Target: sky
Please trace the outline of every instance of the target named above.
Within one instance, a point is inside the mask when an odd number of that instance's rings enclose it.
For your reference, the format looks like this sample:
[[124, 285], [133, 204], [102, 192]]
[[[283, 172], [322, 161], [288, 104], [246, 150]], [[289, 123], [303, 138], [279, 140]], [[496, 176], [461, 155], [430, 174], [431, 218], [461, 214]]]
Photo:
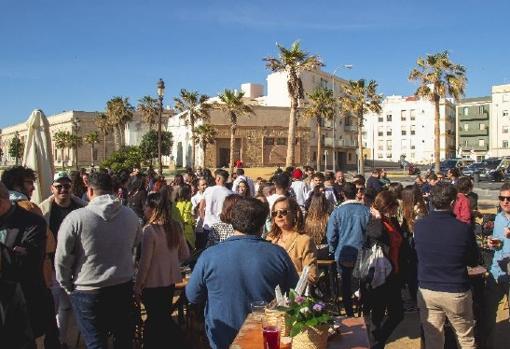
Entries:
[[[276, 42], [287, 47], [295, 40], [300, 40], [303, 49], [320, 56], [326, 65], [323, 69], [331, 73], [338, 67], [337, 75], [347, 79], [363, 78], [377, 81], [383, 95], [411, 95], [417, 87], [406, 79], [418, 56], [449, 49], [451, 60], [467, 67], [468, 84], [465, 97], [489, 96], [492, 85], [510, 83], [510, 27], [508, 23], [510, 0], [427, 0], [343, 0], [329, 1], [277, 0], [235, 1], [213, 0], [208, 1], [140, 0], [0, 0], [0, 128], [26, 120], [33, 109], [40, 108], [49, 116], [66, 110], [103, 111], [107, 100], [115, 96], [129, 97], [134, 106], [143, 95], [156, 95], [156, 83], [161, 77], [166, 83], [165, 105], [173, 105], [173, 99], [182, 87], [212, 96], [227, 88], [238, 88], [242, 82], [264, 83], [268, 72], [261, 58], [277, 54]], [[342, 67], [347, 64], [354, 65], [350, 71]]]

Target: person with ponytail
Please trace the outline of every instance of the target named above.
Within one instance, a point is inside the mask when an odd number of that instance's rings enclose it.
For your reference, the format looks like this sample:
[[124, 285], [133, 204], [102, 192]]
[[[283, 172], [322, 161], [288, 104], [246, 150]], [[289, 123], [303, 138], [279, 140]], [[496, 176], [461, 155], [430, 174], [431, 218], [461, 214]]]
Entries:
[[143, 230], [140, 261], [134, 289], [135, 294], [144, 304], [147, 314], [144, 330], [144, 348], [152, 348], [169, 347], [174, 340], [177, 329], [171, 318], [171, 304], [176, 283], [180, 282], [182, 278], [180, 271], [180, 262], [188, 258], [190, 254], [181, 225], [172, 218], [172, 205], [169, 200], [169, 196], [162, 193], [157, 192], [148, 194], [144, 209], [147, 223]]

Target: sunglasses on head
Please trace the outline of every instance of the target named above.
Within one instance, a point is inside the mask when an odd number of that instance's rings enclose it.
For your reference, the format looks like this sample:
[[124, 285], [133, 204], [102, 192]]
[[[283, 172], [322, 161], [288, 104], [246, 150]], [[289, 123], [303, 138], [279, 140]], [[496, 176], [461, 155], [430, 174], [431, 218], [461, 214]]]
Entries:
[[498, 196], [499, 201], [501, 201], [504, 202], [502, 201], [510, 202], [510, 196]]
[[279, 217], [284, 217], [288, 215], [288, 210], [276, 210], [271, 212], [271, 215], [273, 218], [278, 216]]
[[56, 190], [60, 190], [65, 189], [67, 190], [71, 188], [71, 185], [69, 184], [58, 184], [53, 186]]

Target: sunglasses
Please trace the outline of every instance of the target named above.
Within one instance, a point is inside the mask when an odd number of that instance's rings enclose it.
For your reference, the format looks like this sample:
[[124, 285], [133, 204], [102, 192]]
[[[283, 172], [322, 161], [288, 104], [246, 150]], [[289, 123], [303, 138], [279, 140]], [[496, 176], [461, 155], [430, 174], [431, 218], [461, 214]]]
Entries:
[[279, 217], [284, 217], [288, 215], [289, 211], [287, 210], [275, 210], [277, 211], [273, 211], [272, 210], [271, 215], [273, 218], [278, 216]]
[[71, 187], [71, 185], [69, 184], [62, 184], [64, 185], [58, 184], [60, 185], [54, 185], [53, 187], [58, 191], [62, 190], [63, 189], [69, 190]]
[[499, 201], [501, 201], [504, 202], [502, 201], [510, 202], [510, 196], [498, 196]]

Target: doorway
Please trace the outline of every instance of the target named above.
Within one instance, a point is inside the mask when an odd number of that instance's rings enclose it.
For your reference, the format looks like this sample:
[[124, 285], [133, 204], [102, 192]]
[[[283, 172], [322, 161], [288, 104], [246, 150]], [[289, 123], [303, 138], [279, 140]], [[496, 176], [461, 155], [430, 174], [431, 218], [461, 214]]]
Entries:
[[217, 166], [220, 167], [227, 167], [229, 166], [230, 156], [230, 149], [228, 148], [219, 148], [219, 154], [218, 161], [219, 159]]

